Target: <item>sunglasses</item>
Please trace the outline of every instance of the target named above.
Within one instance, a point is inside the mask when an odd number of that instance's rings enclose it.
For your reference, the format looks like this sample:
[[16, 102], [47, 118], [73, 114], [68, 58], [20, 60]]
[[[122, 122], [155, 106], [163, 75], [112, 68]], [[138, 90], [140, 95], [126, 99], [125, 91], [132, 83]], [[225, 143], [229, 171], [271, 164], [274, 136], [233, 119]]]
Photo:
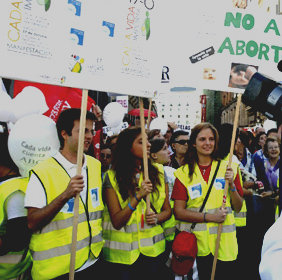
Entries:
[[110, 156], [112, 155], [108, 154], [101, 153], [100, 156], [101, 158], [105, 158], [109, 159], [112, 157]]
[[177, 141], [173, 142], [175, 143], [179, 143], [177, 144], [183, 145], [188, 144], [189, 140], [179, 140]]

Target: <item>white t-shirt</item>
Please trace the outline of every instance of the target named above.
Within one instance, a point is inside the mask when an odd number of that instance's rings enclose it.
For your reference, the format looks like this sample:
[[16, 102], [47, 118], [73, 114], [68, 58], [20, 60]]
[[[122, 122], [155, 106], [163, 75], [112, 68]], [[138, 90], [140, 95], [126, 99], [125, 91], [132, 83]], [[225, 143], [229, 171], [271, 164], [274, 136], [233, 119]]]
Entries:
[[164, 171], [166, 183], [168, 183], [169, 191], [169, 200], [171, 197], [171, 195], [173, 188], [175, 180], [174, 171], [175, 173], [176, 169], [172, 167], [168, 166], [164, 166]]
[[[36, 176], [37, 175], [32, 174], [29, 181], [26, 192], [25, 199], [25, 207], [29, 207], [42, 208], [46, 206], [47, 200], [46, 202], [46, 197], [44, 189], [41, 183]], [[74, 164], [70, 162], [59, 152], [57, 152], [53, 157], [62, 165], [69, 175], [70, 177], [74, 177], [77, 173], [77, 164]], [[86, 157], [84, 157], [84, 163], [82, 167], [82, 174], [86, 187], [87, 183], [86, 166], [87, 162], [86, 161]], [[81, 195], [83, 201], [86, 202], [86, 193], [87, 189], [88, 188], [84, 187], [80, 195]]]
[[[41, 208], [45, 207], [47, 203], [44, 189], [41, 183], [36, 176], [32, 174], [29, 181], [26, 192], [24, 207], [30, 207]], [[69, 175], [70, 177], [74, 177], [77, 173], [77, 165], [70, 162], [58, 151], [53, 157], [62, 165]], [[86, 169], [87, 161], [84, 155], [84, 162], [81, 173], [83, 177], [84, 181], [84, 187], [80, 195], [84, 203], [86, 202], [87, 194], [87, 178]], [[75, 271], [81, 271], [87, 268], [91, 265], [95, 263], [98, 259], [96, 259], [92, 253], [89, 256], [89, 258], [81, 268]]]
[[[7, 220], [13, 219], [14, 218], [23, 217], [27, 216], [27, 211], [24, 207], [24, 199], [25, 195], [22, 191], [18, 190], [13, 193], [7, 198], [4, 211], [5, 211], [7, 216]], [[3, 183], [14, 179], [19, 177], [14, 177], [0, 183], [0, 185]]]
[[282, 267], [281, 263], [282, 255], [282, 216], [280, 216], [273, 225], [269, 228], [264, 237], [261, 253], [261, 261], [259, 267], [259, 271], [261, 280], [272, 280], [281, 279], [282, 271]]
[[24, 198], [25, 196], [23, 192], [21, 191], [17, 191], [8, 197], [6, 204], [6, 208], [7, 218], [9, 220], [15, 218], [22, 217], [26, 217], [27, 215], [27, 211], [24, 207]]

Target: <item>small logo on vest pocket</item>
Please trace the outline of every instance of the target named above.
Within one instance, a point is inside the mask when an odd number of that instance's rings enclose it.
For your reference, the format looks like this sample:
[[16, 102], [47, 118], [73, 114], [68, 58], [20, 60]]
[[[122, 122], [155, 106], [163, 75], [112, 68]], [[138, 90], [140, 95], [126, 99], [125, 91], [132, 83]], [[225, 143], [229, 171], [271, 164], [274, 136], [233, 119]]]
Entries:
[[98, 188], [93, 188], [95, 189], [91, 189], [90, 191], [92, 203], [93, 207], [98, 207], [100, 203], [99, 200], [99, 195]]
[[216, 178], [215, 183], [214, 185], [217, 190], [221, 190], [224, 189], [225, 185], [225, 179], [223, 178]]
[[197, 198], [201, 196], [202, 196], [202, 189], [201, 184], [197, 184], [197, 185], [192, 186], [189, 188], [188, 189], [190, 198], [193, 199]]
[[74, 208], [74, 198], [72, 198], [67, 201], [67, 202], [60, 211], [60, 212], [67, 213], [72, 213]]

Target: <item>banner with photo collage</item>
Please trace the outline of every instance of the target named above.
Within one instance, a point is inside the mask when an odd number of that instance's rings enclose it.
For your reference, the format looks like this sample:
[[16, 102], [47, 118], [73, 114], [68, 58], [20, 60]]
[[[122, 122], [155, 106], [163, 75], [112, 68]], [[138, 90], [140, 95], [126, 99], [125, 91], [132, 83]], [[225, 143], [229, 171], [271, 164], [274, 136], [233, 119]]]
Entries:
[[162, 62], [162, 69], [160, 69], [161, 82], [158, 92], [173, 94], [173, 89], [177, 88], [185, 90], [191, 88], [243, 93], [249, 81], [251, 74], [257, 71], [277, 81], [282, 81], [282, 73], [278, 70], [277, 65], [282, 58], [282, 1], [278, 0], [216, 0], [212, 1], [200, 0], [192, 2], [183, 0], [175, 2], [164, 0], [159, 11], [162, 18], [167, 18], [167, 21], [162, 21], [162, 28], [166, 31], [166, 35], [158, 40], [163, 47], [158, 54]]

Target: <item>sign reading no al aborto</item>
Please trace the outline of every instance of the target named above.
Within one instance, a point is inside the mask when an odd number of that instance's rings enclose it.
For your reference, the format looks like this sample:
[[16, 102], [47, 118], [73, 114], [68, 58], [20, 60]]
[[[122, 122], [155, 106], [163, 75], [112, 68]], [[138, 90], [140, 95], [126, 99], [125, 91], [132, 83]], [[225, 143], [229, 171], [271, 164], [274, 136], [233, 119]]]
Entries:
[[282, 58], [282, 0], [251, 1], [247, 0], [216, 0], [212, 1], [204, 0], [191, 1], [181, 0], [175, 1], [163, 0], [159, 12], [163, 18], [171, 19], [162, 22], [162, 27], [166, 32], [166, 36], [159, 39], [159, 44], [165, 46], [161, 54], [162, 62], [168, 82], [164, 83], [160, 86], [159, 92], [168, 93], [173, 86], [183, 87], [187, 86], [196, 88], [235, 92], [243, 92], [248, 82], [248, 75], [256, 71], [268, 76], [277, 81], [282, 81], [282, 74], [277, 68], [277, 64]]

